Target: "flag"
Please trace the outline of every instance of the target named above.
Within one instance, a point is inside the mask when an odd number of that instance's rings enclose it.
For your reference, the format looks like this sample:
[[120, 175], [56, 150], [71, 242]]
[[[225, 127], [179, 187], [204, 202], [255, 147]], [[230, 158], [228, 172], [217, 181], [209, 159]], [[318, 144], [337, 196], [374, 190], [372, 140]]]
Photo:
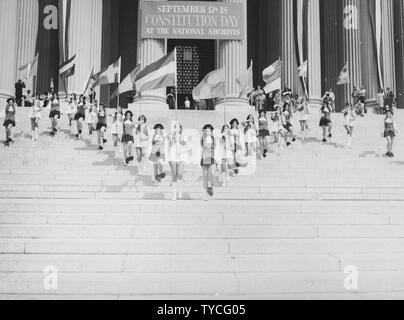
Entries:
[[240, 93], [239, 97], [246, 96], [254, 90], [253, 81], [253, 63], [252, 60], [249, 69], [242, 73], [242, 75], [237, 79], [237, 83], [240, 87]]
[[34, 75], [36, 75], [36, 70], [32, 70], [35, 71], [35, 74], [31, 75], [32, 67], [36, 65], [37, 64], [38, 56], [38, 54], [36, 57], [25, 64], [19, 68], [19, 72], [22, 80], [29, 80], [30, 77]]
[[125, 92], [137, 90], [135, 84], [136, 78], [139, 73], [141, 69], [141, 65], [138, 65], [121, 83], [112, 95], [112, 99], [120, 94], [125, 93]]
[[92, 66], [84, 86], [83, 94], [84, 96], [88, 96], [89, 95], [94, 83], [97, 79], [99, 76], [101, 72], [94, 74], [94, 66]]
[[176, 49], [174, 51], [163, 57], [161, 59], [146, 67], [138, 74], [136, 80], [135, 85], [138, 92], [169, 87], [176, 87], [177, 66], [176, 59]]
[[337, 83], [337, 85], [342, 85], [351, 83], [350, 82], [350, 76], [349, 72], [348, 63], [347, 63], [342, 70], [339, 76]]
[[226, 92], [225, 88], [226, 80], [225, 69], [224, 68], [210, 72], [207, 76], [206, 74], [205, 78], [194, 89], [192, 93], [194, 100], [204, 100], [217, 98], [221, 98], [226, 96]]
[[298, 71], [299, 77], [306, 78], [307, 78], [307, 76], [308, 64], [307, 66], [308, 61], [306, 61], [308, 60], [304, 61], [302, 65], [298, 68]]
[[75, 72], [75, 63], [76, 55], [74, 55], [74, 56], [65, 62], [61, 65], [59, 70], [60, 78], [67, 78], [73, 76]]
[[110, 84], [115, 83], [119, 83], [120, 81], [121, 65], [121, 58], [119, 58], [116, 62], [112, 64], [96, 75], [98, 75], [92, 86], [94, 88], [98, 86]]
[[268, 67], [263, 71], [263, 79], [266, 84], [265, 88], [264, 89], [265, 93], [269, 93], [274, 91], [276, 90], [280, 90], [282, 86], [281, 76], [282, 72], [282, 63], [280, 59]]
[[35, 58], [31, 61], [31, 65], [29, 73], [29, 77], [37, 76], [38, 70], [39, 53], [38, 53]]

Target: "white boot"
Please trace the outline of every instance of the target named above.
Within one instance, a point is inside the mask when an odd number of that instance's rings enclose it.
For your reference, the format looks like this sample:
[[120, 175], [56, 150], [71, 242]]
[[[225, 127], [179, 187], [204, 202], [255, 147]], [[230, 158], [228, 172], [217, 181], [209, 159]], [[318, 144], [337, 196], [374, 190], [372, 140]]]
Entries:
[[32, 142], [33, 141], [35, 141], [35, 131], [31, 131]]
[[172, 199], [173, 201], [177, 201], [177, 183], [172, 183], [173, 191], [173, 195]]
[[349, 137], [348, 139], [347, 146], [348, 148], [352, 148], [352, 137]]
[[183, 195], [182, 188], [183, 181], [182, 180], [178, 180], [178, 198], [181, 199], [182, 199]]

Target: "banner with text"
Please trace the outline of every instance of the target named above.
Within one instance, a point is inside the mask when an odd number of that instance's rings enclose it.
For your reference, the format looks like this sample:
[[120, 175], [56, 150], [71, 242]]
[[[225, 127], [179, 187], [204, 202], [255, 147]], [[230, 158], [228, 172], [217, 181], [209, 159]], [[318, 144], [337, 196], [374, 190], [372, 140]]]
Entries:
[[208, 2], [180, 1], [161, 2], [149, 1], [145, 1], [141, 3], [141, 34], [142, 38], [160, 39], [205, 39], [228, 40], [243, 40], [244, 36], [244, 9], [242, 4], [234, 3]]

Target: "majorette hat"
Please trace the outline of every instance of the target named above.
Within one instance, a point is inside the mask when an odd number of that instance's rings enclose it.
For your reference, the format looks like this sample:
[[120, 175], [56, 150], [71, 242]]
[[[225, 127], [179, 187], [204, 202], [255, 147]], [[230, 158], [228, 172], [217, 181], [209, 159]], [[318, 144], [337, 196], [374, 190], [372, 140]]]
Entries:
[[164, 126], [161, 124], [157, 124], [154, 126], [154, 130], [155, 130], [159, 129], [164, 130]]
[[203, 130], [208, 130], [209, 128], [212, 132], [214, 130], [213, 126], [209, 124], [205, 125], [203, 128]]

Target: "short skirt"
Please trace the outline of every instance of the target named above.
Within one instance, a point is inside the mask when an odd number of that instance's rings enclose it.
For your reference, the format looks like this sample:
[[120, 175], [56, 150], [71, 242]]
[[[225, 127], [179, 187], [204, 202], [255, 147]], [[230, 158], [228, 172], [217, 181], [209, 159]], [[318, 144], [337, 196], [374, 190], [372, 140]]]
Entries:
[[134, 143], [134, 137], [130, 135], [126, 134], [127, 135], [123, 135], [122, 140], [121, 139], [122, 143], [127, 143], [131, 142]]
[[50, 111], [49, 116], [49, 118], [53, 119], [54, 118], [57, 116], [59, 120], [61, 116], [61, 115], [60, 111], [55, 110], [51, 110], [53, 111]]
[[16, 127], [16, 122], [12, 120], [8, 119], [4, 121], [3, 126], [5, 127], [9, 127], [7, 126], [12, 125], [12, 127]]
[[322, 117], [319, 124], [320, 127], [324, 127], [329, 126], [332, 122], [331, 120], [326, 117]]
[[152, 153], [149, 158], [149, 161], [156, 164], [160, 161], [164, 161], [165, 159], [165, 155], [164, 153], [156, 152], [157, 153]]
[[81, 113], [76, 113], [74, 119], [76, 121], [80, 120], [81, 118], [84, 122], [85, 118], [85, 115]]
[[97, 123], [96, 128], [97, 131], [103, 129], [101, 128], [107, 129], [107, 124], [103, 123]]
[[270, 136], [270, 134], [269, 130], [265, 129], [261, 129], [263, 130], [259, 130], [259, 137], [266, 138], [264, 137]]
[[394, 138], [396, 135], [394, 131], [388, 130], [390, 131], [386, 131], [385, 130], [384, 135], [385, 138], [390, 137]]
[[216, 165], [216, 162], [214, 158], [208, 158], [206, 159], [201, 159], [201, 166], [204, 167], [209, 167], [213, 165]]

